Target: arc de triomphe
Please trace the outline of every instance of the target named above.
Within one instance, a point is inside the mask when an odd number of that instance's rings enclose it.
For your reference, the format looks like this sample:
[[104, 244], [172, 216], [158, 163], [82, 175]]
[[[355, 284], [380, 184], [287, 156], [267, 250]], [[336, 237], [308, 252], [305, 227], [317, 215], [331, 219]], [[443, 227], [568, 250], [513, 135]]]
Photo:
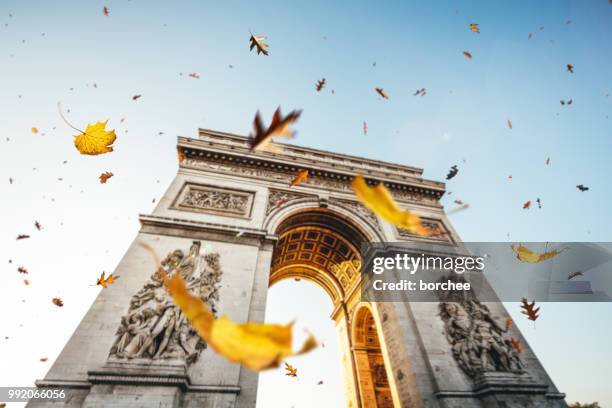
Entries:
[[[255, 407], [258, 375], [207, 350], [166, 295], [150, 256], [139, 243], [147, 243], [164, 257], [165, 266], [177, 268], [188, 279], [188, 284], [220, 314], [227, 314], [237, 321], [264, 321], [267, 287], [287, 277], [313, 280], [327, 292], [336, 307], [331, 317], [337, 325], [348, 404], [354, 408], [385, 407], [566, 407], [563, 397], [514, 325], [508, 334], [524, 343], [525, 351], [514, 361], [521, 371], [494, 368], [476, 375], [465, 369], [445, 333], [447, 322], [441, 318], [439, 303], [365, 303], [360, 301], [360, 246], [365, 242], [408, 241], [416, 245], [454, 245], [460, 241], [438, 201], [445, 192], [445, 184], [423, 179], [421, 169], [283, 144], [282, 153], [250, 153], [246, 137], [200, 129], [198, 139], [179, 137], [179, 172], [151, 215], [140, 215], [141, 229], [114, 273], [122, 277], [110, 289], [102, 291], [43, 380], [36, 381], [39, 388], [60, 388], [70, 391], [66, 401], [49, 402], [31, 401], [29, 407]], [[431, 238], [418, 237], [390, 225], [359, 204], [351, 190], [351, 181], [356, 173], [385, 184], [400, 205], [420, 215], [428, 226], [444, 232]], [[492, 302], [482, 306], [491, 321], [505, 321], [508, 315], [501, 302]], [[307, 168], [310, 178], [299, 186], [288, 187], [297, 172]]]

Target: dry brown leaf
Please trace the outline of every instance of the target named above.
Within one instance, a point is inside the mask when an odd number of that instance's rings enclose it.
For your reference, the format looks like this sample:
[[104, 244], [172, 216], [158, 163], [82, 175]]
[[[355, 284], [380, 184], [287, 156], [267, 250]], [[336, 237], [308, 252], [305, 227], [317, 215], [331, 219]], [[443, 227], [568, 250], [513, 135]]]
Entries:
[[529, 200], [525, 202], [522, 207], [524, 209], [530, 209], [531, 205], [531, 200]]
[[470, 27], [469, 25], [470, 30], [476, 33], [480, 33], [479, 24], [474, 23], [470, 23]]
[[316, 86], [316, 91], [319, 92], [324, 88], [326, 82], [325, 78], [321, 78], [323, 79], [317, 81]]
[[290, 185], [290, 187], [296, 186], [297, 185], [308, 180], [309, 173], [308, 170], [303, 170], [298, 172], [293, 180]]
[[521, 313], [527, 316], [528, 319], [533, 321], [535, 322], [539, 317], [538, 313], [540, 309], [539, 307], [535, 308], [535, 301], [529, 303], [526, 298], [522, 298], [521, 303], [522, 301], [521, 308], [522, 309]]
[[25, 234], [21, 234], [17, 236], [16, 240], [21, 240], [30, 238], [30, 236]]
[[53, 298], [52, 301], [53, 304], [59, 307], [63, 307], [64, 305], [63, 301], [59, 298]]
[[294, 124], [297, 121], [301, 114], [301, 110], [297, 110], [291, 111], [287, 116], [282, 117], [280, 105], [273, 115], [272, 121], [269, 127], [265, 129], [259, 112], [257, 112], [254, 121], [254, 132], [250, 134], [248, 139], [251, 151], [256, 150], [263, 150], [271, 147], [270, 145], [275, 137], [282, 137], [290, 139], [294, 136], [295, 132], [290, 129], [290, 125]]
[[284, 375], [292, 377], [297, 377], [297, 368], [293, 367], [292, 365], [285, 362], [285, 370], [288, 372]]
[[37, 127], [32, 127], [31, 130], [33, 134], [37, 134], [39, 131]]
[[472, 57], [472, 54], [468, 51], [463, 51], [463, 55], [469, 59], [473, 58]]
[[114, 283], [118, 278], [119, 280], [119, 276], [115, 276], [111, 274], [107, 277], [105, 277], [105, 272], [103, 271], [101, 275], [97, 280], [96, 285], [99, 285], [103, 287], [103, 288], [107, 288], [108, 286], [106, 285]]
[[511, 120], [508, 119], [507, 121], [507, 125], [510, 130], [514, 129], [513, 128], [513, 125], [511, 121]]
[[378, 88], [378, 86], [375, 90], [381, 97], [385, 99], [389, 99], [388, 95], [384, 90], [383, 88]]
[[101, 184], [105, 184], [108, 180], [109, 179], [115, 175], [111, 172], [107, 172], [109, 171], [103, 173], [99, 176], [100, 182]]
[[255, 47], [258, 54], [262, 53], [267, 56], [268, 54], [268, 49], [269, 45], [263, 42], [267, 37], [251, 35], [250, 40], [250, 48], [251, 52]]
[[522, 343], [520, 341], [513, 338], [511, 338], [511, 344], [514, 350], [515, 349], [518, 353], [522, 353], [524, 350]]

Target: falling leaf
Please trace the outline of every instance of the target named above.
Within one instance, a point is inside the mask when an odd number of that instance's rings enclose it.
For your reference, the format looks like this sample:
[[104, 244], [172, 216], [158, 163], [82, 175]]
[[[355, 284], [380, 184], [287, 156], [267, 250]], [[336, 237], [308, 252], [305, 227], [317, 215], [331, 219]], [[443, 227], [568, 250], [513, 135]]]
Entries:
[[507, 125], [510, 130], [514, 129], [513, 128], [513, 125], [511, 121], [511, 120], [508, 119], [507, 121]]
[[26, 268], [22, 266], [19, 266], [18, 269], [17, 269], [19, 273], [24, 274], [28, 274], [28, 272]]
[[176, 304], [199, 335], [214, 351], [231, 361], [239, 363], [252, 370], [257, 371], [277, 367], [286, 357], [302, 354], [316, 348], [317, 342], [311, 334], [300, 349], [296, 353], [292, 349], [292, 323], [285, 325], [253, 323], [239, 324], [235, 323], [225, 316], [216, 319], [203, 300], [192, 295], [187, 288], [183, 279], [179, 273], [169, 277], [160, 264], [159, 258], [152, 248], [142, 243], [144, 248], [153, 255], [160, 274], [164, 281], [165, 286]]
[[31, 130], [33, 134], [37, 134], [39, 132], [38, 128], [34, 127], [32, 127]]
[[109, 11], [108, 7], [105, 6], [103, 9], [103, 12], [104, 16], [109, 16]]
[[510, 317], [508, 317], [505, 322], [506, 332], [513, 324], [514, 323], [512, 318]]
[[539, 307], [535, 308], [535, 301], [529, 303], [526, 298], [522, 298], [521, 310], [522, 309], [521, 313], [527, 316], [529, 320], [531, 320], [535, 322], [539, 316], [538, 313], [540, 309]]
[[41, 228], [41, 224], [37, 221], [35, 221], [34, 225], [37, 230], [40, 231], [42, 227]]
[[258, 56], [261, 52], [262, 53], [267, 56], [268, 54], [268, 44], [267, 44], [263, 42], [267, 37], [251, 35], [250, 40], [250, 51], [252, 51], [255, 46]]
[[102, 286], [103, 288], [107, 288], [107, 285], [110, 284], [114, 283], [118, 278], [119, 280], [119, 276], [115, 276], [111, 274], [107, 277], [105, 277], [105, 272], [103, 271], [101, 275], [97, 280], [96, 285]]
[[288, 372], [284, 375], [292, 377], [297, 377], [297, 368], [295, 368], [291, 365], [286, 362], [285, 363], [285, 370]]
[[472, 57], [472, 54], [468, 51], [463, 51], [463, 55], [469, 59], [473, 58]]
[[420, 88], [422, 89], [417, 89], [413, 96], [418, 96], [420, 95], [421, 97], [426, 95], [427, 91], [426, 92], [426, 88]]
[[378, 88], [378, 86], [375, 90], [381, 97], [385, 99], [389, 99], [388, 95], [384, 90], [383, 88]]
[[550, 158], [549, 156], [546, 160], [546, 165], [549, 165], [550, 163]]
[[574, 73], [574, 66], [571, 64], [567, 64], [566, 67], [567, 71], [570, 73]]
[[290, 187], [296, 186], [297, 185], [303, 182], [306, 182], [308, 178], [309, 174], [308, 170], [303, 170], [298, 172], [293, 180], [290, 185]]
[[577, 272], [570, 273], [568, 276], [567, 280], [570, 280], [576, 277], [580, 276], [584, 276], [584, 273], [580, 271], [575, 271]]
[[105, 184], [108, 180], [109, 179], [115, 175], [111, 172], [106, 171], [108, 172], [104, 172], [99, 176], [100, 182], [101, 184]]
[[513, 178], [512, 174], [511, 176], [510, 174], [507, 178], [510, 180], [514, 179]]
[[511, 245], [512, 250], [515, 252], [517, 259], [523, 262], [528, 263], [538, 263], [552, 258], [558, 255], [566, 249], [558, 250], [554, 250], [542, 253], [538, 253], [531, 250], [525, 246], [521, 244], [517, 245]]
[[79, 135], [74, 137], [74, 145], [81, 154], [88, 155], [96, 155], [108, 153], [113, 151], [113, 146], [110, 146], [116, 141], [116, 135], [114, 130], [107, 131], [105, 128], [108, 121], [103, 122], [98, 122], [94, 125], [88, 123], [86, 130]]
[[364, 135], [367, 135], [368, 131], [368, 126], [367, 122], [364, 121], [363, 124], [363, 131]]
[[523, 204], [522, 208], [525, 209], [530, 209], [531, 205], [531, 200], [529, 200]]
[[64, 305], [63, 301], [59, 298], [53, 298], [52, 301], [53, 304], [59, 307], [63, 307]]
[[30, 238], [30, 236], [25, 234], [21, 234], [17, 236], [16, 240], [19, 240], [26, 239]]
[[24, 283], [27, 287], [28, 286], [30, 285], [30, 281], [28, 279], [24, 279]]
[[301, 110], [297, 110], [291, 111], [287, 116], [282, 117], [280, 105], [273, 116], [270, 126], [266, 129], [264, 128], [261, 117], [259, 112], [257, 112], [254, 121], [254, 132], [249, 135], [250, 150], [262, 150], [268, 147], [273, 140], [271, 140], [275, 137], [293, 138], [295, 132], [288, 127], [297, 121], [301, 114]]
[[457, 165], [453, 165], [450, 169], [446, 176], [446, 180], [449, 180], [455, 177], [458, 173], [458, 167]]
[[199, 74], [195, 73], [191, 73], [190, 72], [189, 77], [196, 79], [200, 79], [200, 78]]
[[522, 344], [520, 341], [513, 338], [511, 338], [511, 344], [514, 350], [515, 349], [518, 353], [522, 353], [524, 349]]
[[457, 199], [453, 201], [455, 202], [454, 203], [458, 205], [462, 205], [464, 204], [462, 200]]
[[470, 30], [476, 33], [480, 33], [479, 24], [471, 23], [470, 22], [470, 27], [469, 25]]
[[430, 236], [433, 232], [421, 223], [420, 217], [406, 210], [400, 209], [387, 189], [382, 182], [374, 187], [370, 187], [362, 176], [356, 176], [351, 184], [358, 199], [369, 209], [380, 216], [387, 221], [412, 233], [424, 236]]
[[576, 188], [578, 188], [581, 192], [585, 192], [589, 190], [589, 187], [587, 187], [581, 184], [577, 185]]
[[316, 384], [319, 385], [323, 385], [323, 381], [321, 380]]
[[136, 96], [135, 94], [132, 98], [132, 100], [136, 101], [137, 100], [140, 98], [141, 98], [142, 95], [138, 94]]
[[185, 158], [183, 150], [179, 147], [177, 149], [178, 154], [178, 158], [179, 164], [183, 162]]
[[532, 33], [529, 33], [528, 36], [528, 40], [531, 40], [532, 38]]
[[316, 86], [316, 91], [319, 92], [324, 88], [326, 81], [326, 79], [325, 78], [321, 78], [323, 79], [317, 81]]
[[47, 362], [48, 360], [48, 358], [46, 357], [40, 358], [40, 361], [43, 362]]

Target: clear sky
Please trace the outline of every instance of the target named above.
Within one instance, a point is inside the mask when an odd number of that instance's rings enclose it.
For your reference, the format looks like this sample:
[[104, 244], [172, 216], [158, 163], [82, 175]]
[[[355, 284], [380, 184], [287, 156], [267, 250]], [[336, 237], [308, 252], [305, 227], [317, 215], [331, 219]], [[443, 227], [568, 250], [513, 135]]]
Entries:
[[[247, 135], [257, 109], [268, 119], [279, 104], [284, 110], [303, 109], [295, 144], [421, 167], [426, 178], [442, 181], [451, 165], [458, 164], [460, 173], [446, 184], [453, 194], [442, 199], [449, 210], [455, 198], [471, 204], [469, 209], [450, 216], [455, 228], [465, 241], [611, 241], [612, 104], [612, 5], [606, 0], [560, 1], [338, 1], [278, 2], [140, 1], [33, 1], [3, 0], [0, 4], [0, 275], [0, 363], [0, 385], [25, 386], [42, 377], [100, 290], [92, 285], [102, 270], [112, 271], [138, 230], [137, 213], [149, 213], [177, 171], [175, 136], [196, 136], [198, 126]], [[535, 327], [521, 316], [515, 303], [506, 306], [561, 391], [568, 393], [568, 400], [598, 401], [604, 406], [612, 406], [609, 370], [612, 358], [611, 304], [548, 304], [542, 305], [542, 314]], [[262, 393], [272, 406], [313, 406], [321, 403], [308, 397], [321, 372], [331, 378], [315, 391], [336, 402], [341, 388], [333, 346], [312, 355], [320, 373], [303, 372], [305, 387], [286, 388], [288, 378], [280, 374], [262, 376]], [[268, 319], [322, 321], [328, 318], [324, 293], [304, 282], [271, 288], [269, 309], [284, 308], [282, 316], [271, 313]], [[98, 157], [81, 157], [71, 144], [73, 131], [60, 121], [56, 105], [61, 100], [70, 121], [78, 127], [106, 118], [118, 134], [115, 153]], [[248, 51], [250, 32], [268, 37], [269, 57]], [[308, 328], [333, 343], [333, 326], [327, 321]], [[104, 170], [116, 175], [104, 186], [96, 177]], [[27, 267], [31, 284], [25, 287], [17, 266]], [[314, 91], [315, 81], [324, 77], [328, 85], [320, 94]], [[382, 101], [373, 88], [383, 87], [391, 99]], [[61, 296], [66, 305], [58, 310], [49, 299]], [[481, 34], [470, 32], [469, 23], [479, 23]], [[31, 240], [15, 241], [20, 232], [32, 235]], [[427, 88], [425, 97], [412, 96], [416, 89]], [[577, 183], [591, 187], [587, 193], [577, 191]], [[32, 226], [36, 219], [44, 226], [40, 233]], [[534, 202], [530, 210], [521, 209], [527, 199]], [[558, 101], [572, 98], [572, 105], [562, 106]], [[368, 135], [361, 133], [364, 120], [368, 122]], [[574, 74], [566, 72], [566, 64], [574, 64]], [[534, 204], [540, 197], [542, 210]]]

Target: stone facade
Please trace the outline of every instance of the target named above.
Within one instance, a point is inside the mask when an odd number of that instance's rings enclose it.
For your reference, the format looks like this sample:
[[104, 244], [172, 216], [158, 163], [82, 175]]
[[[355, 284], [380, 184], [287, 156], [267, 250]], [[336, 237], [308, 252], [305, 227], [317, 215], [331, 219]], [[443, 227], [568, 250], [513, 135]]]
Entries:
[[[45, 402], [30, 401], [28, 407], [255, 407], [258, 375], [228, 361], [201, 345], [156, 285], [155, 265], [142, 244], [147, 244], [159, 254], [168, 255], [165, 267], [192, 279], [191, 289], [213, 308], [239, 322], [264, 320], [268, 285], [288, 276], [310, 279], [324, 287], [336, 306], [333, 317], [337, 325], [349, 407], [358, 408], [377, 406], [410, 407], [566, 407], [562, 397], [516, 327], [511, 327], [509, 335], [526, 345], [517, 370], [469, 370], [458, 356], [456, 344], [462, 344], [461, 321], [455, 321], [449, 342], [449, 317], [441, 314], [440, 305], [425, 303], [361, 303], [359, 286], [360, 242], [408, 240], [416, 246], [453, 245], [460, 241], [438, 201], [444, 193], [444, 184], [423, 179], [421, 169], [292, 146], [282, 146], [282, 153], [250, 153], [245, 137], [201, 129], [197, 139], [179, 137], [178, 146], [184, 158], [175, 178], [151, 215], [141, 215], [141, 230], [113, 273], [123, 276], [110, 290], [102, 291], [43, 380], [37, 381], [38, 387], [69, 389], [67, 401]], [[349, 184], [355, 174], [364, 174], [370, 183], [383, 182], [401, 206], [417, 213], [444, 233], [427, 241], [387, 224], [357, 202]], [[501, 303], [487, 303], [486, 316], [470, 315], [494, 334], [493, 326], [509, 316]], [[367, 306], [369, 331], [360, 338], [355, 324]], [[310, 179], [296, 187], [288, 187], [297, 171], [309, 169]], [[375, 335], [377, 342], [366, 342]]]

